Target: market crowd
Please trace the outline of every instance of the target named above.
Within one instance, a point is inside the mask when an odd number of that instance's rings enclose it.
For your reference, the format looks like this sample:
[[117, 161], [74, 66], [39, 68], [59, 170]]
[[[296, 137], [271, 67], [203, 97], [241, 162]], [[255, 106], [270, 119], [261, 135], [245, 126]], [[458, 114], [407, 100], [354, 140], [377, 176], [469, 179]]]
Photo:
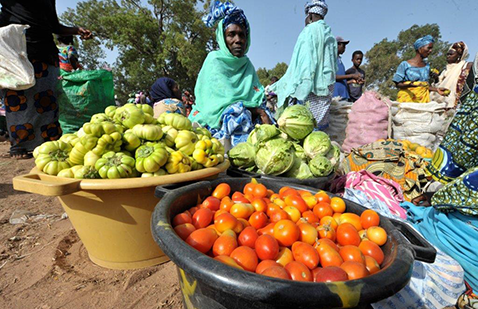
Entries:
[[[324, 130], [333, 124], [328, 121], [332, 98], [339, 97], [344, 101], [359, 102], [364, 92], [366, 73], [361, 67], [364, 56], [363, 52], [358, 50], [351, 53], [353, 67], [346, 69], [341, 59], [350, 41], [335, 35], [326, 21], [328, 6], [324, 0], [312, 0], [305, 5], [305, 24], [297, 39], [286, 73], [279, 79], [275, 76], [266, 88], [260, 83], [254, 65], [246, 55], [251, 47], [251, 27], [244, 11], [230, 3], [214, 2], [210, 12], [203, 20], [208, 27], [215, 27], [218, 49], [208, 54], [201, 68], [193, 94], [182, 90], [177, 82], [167, 77], [159, 77], [147, 92], [133, 95], [132, 102], [151, 104], [156, 117], [164, 112], [185, 114], [190, 120], [211, 131], [212, 135], [221, 140], [230, 140], [232, 146], [245, 141], [256, 124], [274, 124], [286, 107], [299, 104], [308, 106], [317, 123], [316, 130]], [[402, 207], [407, 210], [407, 218], [424, 237], [444, 254], [458, 263], [463, 269], [465, 283], [457, 284], [455, 290], [460, 290], [457, 308], [478, 308], [478, 298], [472, 291], [478, 291], [478, 168], [478, 58], [468, 63], [468, 47], [461, 39], [451, 45], [446, 56], [447, 66], [439, 75], [432, 71], [426, 59], [433, 51], [435, 39], [429, 35], [417, 39], [414, 46], [416, 56], [400, 63], [392, 80], [399, 90], [397, 101], [407, 103], [444, 103], [453, 116], [443, 138], [424, 174], [431, 191], [423, 190]], [[11, 24], [27, 24], [31, 26], [26, 32], [28, 57], [35, 69], [36, 86], [20, 91], [2, 89], [1, 95], [6, 111], [6, 125], [11, 144], [8, 156], [29, 159], [34, 148], [44, 142], [57, 139], [63, 134], [58, 120], [59, 108], [56, 99], [56, 86], [60, 70], [71, 71], [82, 69], [78, 54], [73, 45], [73, 36], [78, 35], [83, 39], [91, 39], [92, 33], [85, 28], [64, 26], [58, 20], [54, 0], [21, 1], [1, 0], [0, 28]], [[428, 285], [430, 293], [448, 293], [451, 289], [435, 281], [432, 285], [424, 274], [422, 285]], [[379, 308], [400, 308], [399, 296], [373, 306]], [[427, 308], [433, 305], [422, 298], [424, 294], [417, 291], [416, 307]], [[432, 304], [448, 305], [438, 300]], [[52, 34], [57, 34], [58, 47]], [[409, 285], [410, 290], [419, 288]]]

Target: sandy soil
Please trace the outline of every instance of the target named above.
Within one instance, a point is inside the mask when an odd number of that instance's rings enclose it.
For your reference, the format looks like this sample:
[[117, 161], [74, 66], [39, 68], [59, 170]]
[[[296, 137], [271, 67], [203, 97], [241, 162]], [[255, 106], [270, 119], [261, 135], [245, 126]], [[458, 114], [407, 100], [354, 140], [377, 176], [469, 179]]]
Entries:
[[[28, 173], [34, 166], [34, 160], [17, 160], [0, 157], [0, 308], [17, 309], [37, 309], [128, 308], [154, 309], [159, 308], [182, 308], [182, 300], [175, 265], [171, 262], [158, 266], [138, 270], [120, 271], [102, 268], [92, 263], [88, 258], [86, 250], [68, 219], [63, 216], [64, 212], [57, 199], [13, 190], [12, 177]], [[25, 215], [28, 219], [25, 223], [11, 224], [9, 220], [14, 212]], [[6, 153], [10, 145], [4, 141], [0, 146], [0, 153]]]

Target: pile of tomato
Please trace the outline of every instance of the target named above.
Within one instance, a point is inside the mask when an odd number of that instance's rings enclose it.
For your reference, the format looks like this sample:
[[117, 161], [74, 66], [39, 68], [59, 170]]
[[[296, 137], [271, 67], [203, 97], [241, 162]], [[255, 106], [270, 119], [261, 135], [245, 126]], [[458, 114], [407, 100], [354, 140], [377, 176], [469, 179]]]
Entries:
[[172, 224], [176, 233], [191, 246], [204, 254], [233, 267], [267, 276], [298, 281], [330, 282], [358, 279], [378, 272], [384, 259], [384, 254], [381, 247], [387, 242], [387, 232], [381, 227], [379, 215], [374, 210], [366, 210], [360, 216], [353, 213], [345, 213], [346, 207], [344, 200], [339, 197], [330, 198], [326, 192], [320, 191], [313, 195], [310, 191], [298, 190], [285, 186], [276, 193], [254, 180], [244, 186], [243, 192], [236, 191], [231, 196], [231, 187], [226, 183], [219, 184], [212, 193], [199, 204], [174, 217]]

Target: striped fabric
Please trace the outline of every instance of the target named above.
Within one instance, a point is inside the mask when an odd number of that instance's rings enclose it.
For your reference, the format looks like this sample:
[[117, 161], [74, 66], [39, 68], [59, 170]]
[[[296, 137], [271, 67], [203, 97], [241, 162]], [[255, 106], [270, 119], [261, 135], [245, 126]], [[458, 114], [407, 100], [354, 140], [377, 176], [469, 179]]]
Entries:
[[365, 170], [360, 170], [362, 171], [348, 173], [345, 188], [359, 190], [365, 193], [370, 200], [379, 200], [385, 203], [388, 207], [391, 213], [395, 216], [405, 219], [407, 218], [405, 210], [400, 207], [400, 203], [404, 200], [402, 190], [399, 184], [398, 184], [392, 180], [379, 177]]

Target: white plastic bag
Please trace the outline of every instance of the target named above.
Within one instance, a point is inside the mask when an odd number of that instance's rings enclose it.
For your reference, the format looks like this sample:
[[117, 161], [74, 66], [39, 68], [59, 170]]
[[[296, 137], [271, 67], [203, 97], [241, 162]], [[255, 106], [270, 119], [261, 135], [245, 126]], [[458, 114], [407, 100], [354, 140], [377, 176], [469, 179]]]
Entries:
[[399, 110], [393, 118], [393, 137], [398, 140], [408, 140], [413, 143], [435, 150], [438, 146], [441, 140], [440, 137], [444, 136], [450, 118], [445, 109], [446, 103], [429, 102], [431, 103], [400, 103], [398, 108]]
[[23, 90], [31, 88], [35, 85], [34, 69], [31, 63], [28, 59], [27, 53], [25, 31], [30, 26], [26, 25], [13, 24], [11, 25], [0, 28], [0, 89]]

